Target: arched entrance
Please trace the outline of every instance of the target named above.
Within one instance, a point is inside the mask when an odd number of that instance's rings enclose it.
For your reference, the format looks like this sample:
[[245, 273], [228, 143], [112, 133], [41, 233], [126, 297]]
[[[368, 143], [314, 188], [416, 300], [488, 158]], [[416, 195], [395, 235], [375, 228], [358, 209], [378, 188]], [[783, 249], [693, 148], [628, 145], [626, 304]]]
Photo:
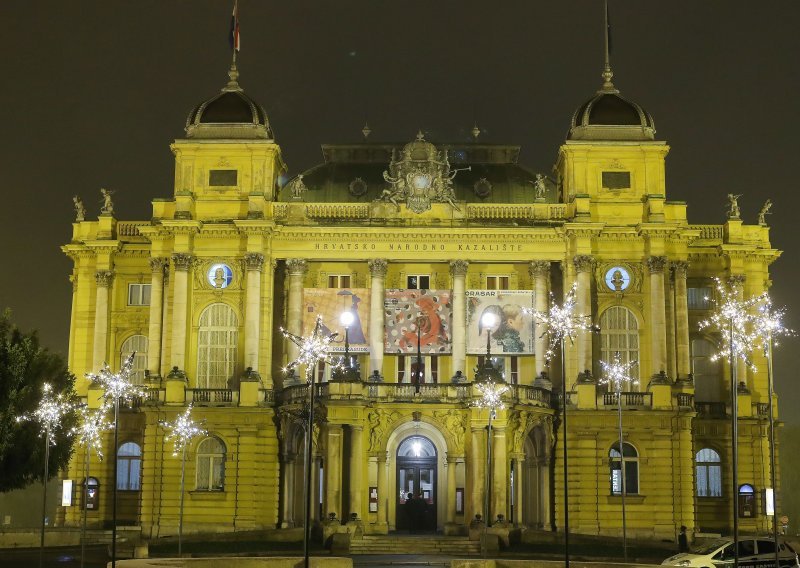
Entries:
[[438, 465], [436, 447], [428, 438], [418, 435], [406, 437], [399, 445], [396, 456], [397, 465], [396, 476], [397, 484], [396, 497], [396, 529], [412, 532], [435, 532], [437, 525], [437, 487]]
[[548, 435], [545, 429], [541, 424], [531, 430], [524, 443], [525, 459], [525, 473], [523, 481], [523, 501], [522, 514], [523, 524], [529, 527], [540, 528], [546, 528], [550, 522], [550, 456]]

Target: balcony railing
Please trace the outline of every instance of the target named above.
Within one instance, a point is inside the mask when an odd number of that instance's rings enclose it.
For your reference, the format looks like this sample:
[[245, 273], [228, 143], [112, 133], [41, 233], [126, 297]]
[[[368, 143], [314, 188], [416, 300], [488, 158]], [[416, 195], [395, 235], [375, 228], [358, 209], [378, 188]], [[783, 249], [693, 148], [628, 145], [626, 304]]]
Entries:
[[761, 417], [769, 417], [769, 403], [755, 403], [754, 405], [757, 415]]
[[619, 402], [618, 396], [622, 396], [622, 404], [623, 408], [645, 408], [652, 407], [652, 393], [646, 392], [624, 392], [620, 393], [613, 392], [602, 394], [602, 406], [607, 407], [617, 407]]
[[677, 406], [682, 409], [694, 409], [694, 395], [689, 393], [678, 393], [676, 396]]
[[725, 402], [695, 402], [695, 408], [700, 418], [727, 418], [727, 410]]
[[187, 400], [197, 405], [205, 405], [230, 406], [238, 403], [238, 391], [234, 391], [229, 389], [186, 389]]

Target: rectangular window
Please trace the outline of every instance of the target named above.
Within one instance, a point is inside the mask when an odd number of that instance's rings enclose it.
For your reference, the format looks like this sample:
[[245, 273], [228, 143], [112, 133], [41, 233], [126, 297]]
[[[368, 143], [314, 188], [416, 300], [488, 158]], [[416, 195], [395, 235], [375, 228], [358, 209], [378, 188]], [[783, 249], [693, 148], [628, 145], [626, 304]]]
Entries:
[[342, 289], [351, 287], [351, 275], [328, 275], [328, 288]]
[[509, 290], [509, 276], [499, 275], [491, 275], [486, 277], [486, 290]]
[[398, 383], [408, 382], [406, 379], [406, 357], [401, 355], [397, 357], [397, 375], [396, 379]]
[[151, 284], [129, 284], [128, 289], [128, 306], [145, 306], [150, 305]]
[[630, 172], [608, 172], [604, 171], [602, 174], [602, 187], [605, 189], [627, 189], [631, 187], [630, 178]]
[[713, 291], [711, 287], [689, 287], [687, 290], [687, 297], [688, 309], [693, 310], [708, 310], [712, 308]]
[[510, 384], [519, 384], [519, 366], [518, 357], [514, 356], [510, 356]]
[[238, 170], [209, 170], [209, 186], [236, 186], [238, 178]]
[[430, 289], [430, 275], [408, 275], [407, 278], [407, 289]]
[[[418, 360], [416, 355], [399, 355], [397, 358], [397, 383], [413, 383], [419, 370]], [[438, 358], [435, 356], [423, 355], [421, 361], [422, 383], [438, 383], [439, 371]]]

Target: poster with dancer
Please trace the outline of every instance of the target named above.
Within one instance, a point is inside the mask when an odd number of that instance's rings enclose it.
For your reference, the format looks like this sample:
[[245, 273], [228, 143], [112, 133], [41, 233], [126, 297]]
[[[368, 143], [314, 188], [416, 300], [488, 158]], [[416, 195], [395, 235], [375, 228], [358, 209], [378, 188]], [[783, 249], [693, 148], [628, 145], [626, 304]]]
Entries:
[[492, 354], [511, 353], [521, 355], [534, 354], [534, 343], [535, 333], [533, 316], [523, 314], [523, 308], [534, 309], [534, 291], [528, 290], [467, 290], [466, 294], [467, 300], [467, 354], [485, 354], [487, 346], [487, 330], [482, 327], [481, 320], [483, 314], [489, 312], [494, 313], [496, 324], [488, 331]]
[[354, 320], [348, 331], [349, 347], [350, 352], [369, 352], [368, 332], [369, 328], [369, 290], [364, 288], [337, 289], [331, 288], [313, 288], [304, 290], [303, 321], [303, 334], [308, 335], [312, 333], [315, 325], [317, 316], [322, 315], [323, 330], [327, 333], [337, 332], [338, 335], [330, 347], [330, 352], [345, 352], [345, 331], [340, 322], [340, 317], [343, 312], [348, 310], [354, 315]]
[[452, 350], [452, 338], [451, 333], [452, 317], [451, 292], [447, 290], [388, 289], [385, 293], [385, 353], [417, 354], [417, 346], [419, 342], [421, 352], [425, 354], [449, 354]]

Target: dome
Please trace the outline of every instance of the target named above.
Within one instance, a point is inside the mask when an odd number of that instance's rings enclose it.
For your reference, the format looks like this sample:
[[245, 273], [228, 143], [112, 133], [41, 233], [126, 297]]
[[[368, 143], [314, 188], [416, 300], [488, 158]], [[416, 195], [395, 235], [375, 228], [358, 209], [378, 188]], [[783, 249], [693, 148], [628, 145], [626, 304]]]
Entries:
[[188, 138], [245, 138], [249, 139], [258, 138], [270, 139], [273, 137], [266, 113], [262, 106], [246, 95], [238, 83], [238, 72], [234, 64], [229, 71], [230, 80], [220, 93], [201, 103], [192, 110], [187, 118], [185, 130]]
[[568, 139], [573, 140], [653, 140], [655, 132], [654, 122], [651, 115], [638, 104], [620, 95], [611, 81], [611, 74], [608, 70], [604, 75], [605, 81], [603, 87], [590, 99], [581, 105], [575, 112], [572, 117]]

